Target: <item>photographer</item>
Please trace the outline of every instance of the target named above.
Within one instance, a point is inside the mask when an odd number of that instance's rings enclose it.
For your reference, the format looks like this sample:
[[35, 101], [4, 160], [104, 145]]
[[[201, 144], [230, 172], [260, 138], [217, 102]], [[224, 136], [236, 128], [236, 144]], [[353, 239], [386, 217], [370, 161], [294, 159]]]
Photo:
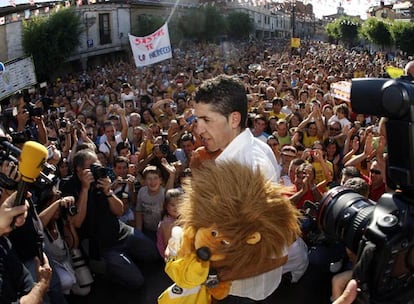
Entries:
[[[39, 215], [44, 227], [45, 235], [45, 244], [44, 249], [48, 256], [49, 260], [61, 283], [63, 293], [67, 295], [71, 292], [77, 295], [87, 295], [90, 291], [90, 285], [85, 283], [93, 282], [89, 269], [86, 268], [88, 282], [86, 282], [84, 277], [79, 277], [75, 270], [74, 264], [72, 260], [71, 249], [77, 249], [79, 244], [78, 236], [72, 221], [72, 218], [77, 212], [73, 197], [60, 197], [60, 192], [51, 189], [45, 199], [45, 203], [46, 207]], [[77, 279], [83, 279], [82, 283]]]
[[16, 105], [17, 109], [17, 114], [15, 120], [10, 123], [12, 124], [6, 127], [11, 127], [11, 128], [16, 131], [11, 134], [15, 139], [12, 141], [16, 144], [19, 144], [31, 139], [36, 140], [42, 144], [46, 144], [47, 140], [47, 134], [45, 125], [43, 121], [42, 111], [42, 103], [39, 101], [34, 104], [26, 101], [24, 95], [21, 93], [16, 93], [11, 99], [12, 104]]
[[129, 161], [127, 158], [122, 156], [119, 156], [115, 159], [114, 164], [113, 171], [115, 175], [115, 179], [112, 184], [111, 187], [115, 194], [122, 192], [128, 193], [130, 199], [131, 207], [135, 209], [136, 202], [135, 181], [135, 177], [129, 174], [128, 175]]
[[87, 148], [76, 153], [73, 159], [74, 174], [61, 189], [64, 196], [74, 196], [78, 212], [73, 218], [73, 223], [79, 230], [81, 240], [89, 239], [89, 256], [94, 259], [103, 258], [108, 276], [118, 283], [132, 289], [136, 289], [142, 286], [144, 282], [143, 276], [134, 261], [153, 261], [159, 258], [155, 245], [139, 231], [119, 221], [117, 217], [123, 215], [124, 207], [122, 201], [116, 197], [111, 189], [111, 181], [106, 175], [106, 170], [100, 166], [95, 152]]

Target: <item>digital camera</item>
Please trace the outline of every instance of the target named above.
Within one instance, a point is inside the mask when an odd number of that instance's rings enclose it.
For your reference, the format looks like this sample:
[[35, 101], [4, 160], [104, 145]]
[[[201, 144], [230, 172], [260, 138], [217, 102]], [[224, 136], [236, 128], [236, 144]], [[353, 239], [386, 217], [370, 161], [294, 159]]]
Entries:
[[351, 99], [352, 109], [355, 113], [375, 115], [388, 118], [385, 125], [387, 137], [388, 158], [387, 167], [387, 185], [395, 191], [394, 193], [384, 193], [377, 202], [371, 201], [349, 189], [338, 187], [332, 189], [325, 194], [320, 203], [318, 218], [319, 227], [326, 235], [343, 242], [349, 250], [356, 254], [357, 262], [354, 268], [354, 276], [362, 292], [358, 293], [357, 303], [391, 303], [406, 304], [411, 302], [414, 298], [414, 141], [414, 87], [412, 83], [403, 79], [353, 79], [351, 89]]

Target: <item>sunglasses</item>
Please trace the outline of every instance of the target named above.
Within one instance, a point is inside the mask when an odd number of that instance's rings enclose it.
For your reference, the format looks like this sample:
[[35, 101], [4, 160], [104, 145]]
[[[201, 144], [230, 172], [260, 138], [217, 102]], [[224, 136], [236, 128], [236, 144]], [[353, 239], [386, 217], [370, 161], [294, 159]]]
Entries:
[[374, 169], [370, 169], [370, 173], [373, 174], [380, 175], [381, 173], [381, 171], [379, 170]]
[[333, 127], [329, 128], [331, 131], [339, 131], [342, 129], [338, 128], [331, 128]]

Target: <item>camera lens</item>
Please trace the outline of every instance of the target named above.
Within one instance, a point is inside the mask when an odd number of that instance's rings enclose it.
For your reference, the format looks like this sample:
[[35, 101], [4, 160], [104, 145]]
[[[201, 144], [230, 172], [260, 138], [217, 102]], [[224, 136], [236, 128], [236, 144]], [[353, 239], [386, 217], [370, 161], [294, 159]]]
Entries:
[[76, 205], [71, 205], [68, 207], [68, 211], [69, 215], [73, 216], [77, 214], [78, 212]]
[[351, 189], [339, 186], [332, 189], [325, 194], [321, 201], [318, 219], [319, 226], [326, 235], [334, 239], [343, 241], [345, 244], [352, 252], [357, 253], [360, 240], [365, 232], [366, 228], [370, 222], [375, 203], [368, 199], [356, 193]]

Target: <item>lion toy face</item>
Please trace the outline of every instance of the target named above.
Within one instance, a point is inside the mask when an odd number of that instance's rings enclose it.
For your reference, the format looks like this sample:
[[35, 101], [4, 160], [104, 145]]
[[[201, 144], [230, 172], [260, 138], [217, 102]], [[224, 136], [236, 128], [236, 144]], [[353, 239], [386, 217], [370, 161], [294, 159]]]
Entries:
[[180, 223], [184, 230], [188, 229], [192, 230], [192, 248], [202, 260], [210, 260], [212, 267], [230, 267], [236, 269], [241, 269], [252, 262], [264, 264], [269, 258], [278, 258], [286, 255], [286, 248], [297, 238], [300, 233], [298, 222], [298, 211], [283, 194], [285, 190], [268, 182], [260, 172], [236, 162], [226, 162], [218, 164], [205, 164], [199, 171], [195, 171], [192, 179], [185, 189], [185, 196], [179, 207]]

